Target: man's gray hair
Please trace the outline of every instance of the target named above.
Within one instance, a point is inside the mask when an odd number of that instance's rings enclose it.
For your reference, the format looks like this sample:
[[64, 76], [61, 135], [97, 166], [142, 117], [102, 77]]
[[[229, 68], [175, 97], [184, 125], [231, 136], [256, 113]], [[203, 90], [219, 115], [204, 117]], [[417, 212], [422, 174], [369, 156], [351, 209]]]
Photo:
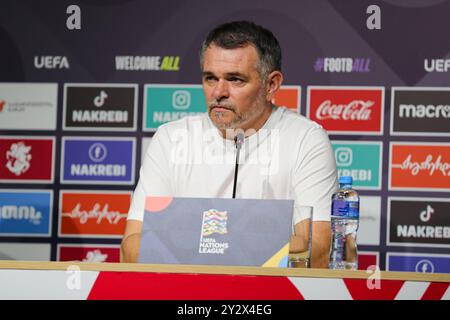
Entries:
[[203, 68], [203, 60], [206, 49], [212, 44], [225, 49], [233, 49], [243, 47], [250, 45], [254, 46], [259, 56], [259, 63], [257, 67], [262, 81], [265, 83], [268, 75], [274, 71], [281, 71], [281, 49], [277, 39], [270, 31], [249, 21], [235, 21], [219, 25], [210, 32], [202, 44], [200, 51], [200, 62], [202, 70]]

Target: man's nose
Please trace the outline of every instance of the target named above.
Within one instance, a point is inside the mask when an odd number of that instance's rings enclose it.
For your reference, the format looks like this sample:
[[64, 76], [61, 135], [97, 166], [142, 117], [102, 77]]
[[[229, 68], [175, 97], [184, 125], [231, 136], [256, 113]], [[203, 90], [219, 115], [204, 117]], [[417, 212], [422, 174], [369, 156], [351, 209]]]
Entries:
[[214, 98], [218, 101], [225, 99], [229, 97], [229, 89], [227, 81], [220, 79], [215, 87], [213, 92]]

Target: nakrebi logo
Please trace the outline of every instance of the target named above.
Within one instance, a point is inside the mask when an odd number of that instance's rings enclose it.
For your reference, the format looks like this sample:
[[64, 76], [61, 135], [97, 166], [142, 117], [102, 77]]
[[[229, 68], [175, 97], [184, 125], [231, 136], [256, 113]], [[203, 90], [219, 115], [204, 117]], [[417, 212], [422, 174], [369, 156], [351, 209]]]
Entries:
[[363, 142], [349, 141], [332, 141], [332, 144], [335, 155], [336, 162], [338, 170], [338, 176], [353, 176], [353, 183], [356, 188], [363, 189], [381, 190], [382, 142], [371, 142], [367, 141]]
[[132, 131], [136, 130], [137, 104], [137, 95], [138, 89], [137, 85], [131, 84], [65, 84], [64, 89], [64, 102], [63, 129], [68, 130], [81, 130], [100, 131], [109, 130]]
[[61, 183], [96, 184], [107, 184], [112, 183], [129, 185], [134, 183], [135, 142], [135, 138], [110, 138], [102, 137], [94, 138], [72, 137], [63, 137], [63, 147], [61, 167]]
[[383, 131], [384, 95], [384, 87], [350, 87], [338, 86], [334, 87], [320, 86], [308, 86], [307, 105], [307, 116], [322, 125], [330, 134], [382, 135]]
[[55, 83], [0, 83], [0, 128], [7, 130], [56, 130], [56, 125], [57, 99], [58, 85]]
[[81, 245], [75, 244], [62, 244], [58, 246], [57, 261], [72, 261], [93, 263], [112, 262], [120, 262], [120, 246], [114, 245], [105, 245], [85, 244]]
[[450, 247], [450, 224], [448, 220], [448, 213], [450, 209], [450, 199], [441, 198], [422, 198], [418, 199], [414, 198], [408, 198], [392, 197], [388, 199], [388, 224], [389, 228], [388, 237], [388, 245], [408, 245], [438, 247]]
[[180, 56], [115, 56], [116, 70], [123, 71], [180, 71]]
[[155, 131], [161, 125], [168, 122], [180, 119], [186, 116], [193, 115], [206, 112], [207, 109], [202, 87], [201, 85], [145, 85], [144, 90], [145, 95], [144, 100], [144, 108], [143, 131]]
[[448, 192], [450, 189], [450, 143], [430, 143], [408, 142], [390, 142], [390, 163], [389, 188], [393, 190], [441, 191]]
[[391, 135], [398, 135], [437, 136], [450, 136], [450, 88], [428, 87], [393, 87], [391, 98]]
[[386, 267], [388, 271], [410, 272], [427, 273], [450, 273], [450, 255], [441, 254], [407, 253], [401, 253], [387, 252], [387, 260]]
[[32, 236], [41, 237], [49, 236], [51, 231], [51, 223], [53, 196], [53, 192], [49, 190], [10, 190], [0, 189], [0, 236]]
[[0, 182], [29, 183], [49, 183], [53, 182], [54, 137], [20, 136], [22, 137], [4, 136], [0, 136]]
[[60, 219], [59, 230], [59, 235], [63, 237], [89, 237], [94, 236], [114, 238], [121, 237], [124, 231], [129, 207], [131, 202], [131, 192], [127, 191], [86, 191], [64, 190], [60, 192], [60, 210], [59, 215]]

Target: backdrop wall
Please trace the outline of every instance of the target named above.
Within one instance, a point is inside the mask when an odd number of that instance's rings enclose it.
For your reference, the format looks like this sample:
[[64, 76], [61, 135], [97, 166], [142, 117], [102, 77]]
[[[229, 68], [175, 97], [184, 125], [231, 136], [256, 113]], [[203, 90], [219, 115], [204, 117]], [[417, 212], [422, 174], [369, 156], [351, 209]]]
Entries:
[[142, 154], [159, 124], [205, 110], [197, 50], [208, 31], [218, 24], [230, 20], [249, 19], [272, 30], [282, 45], [285, 82], [275, 102], [291, 108], [323, 125], [332, 139], [339, 173], [353, 175], [356, 189], [362, 194], [359, 242], [361, 269], [376, 263], [383, 270], [434, 272], [450, 272], [450, 44], [448, 40], [450, 1], [301, 1], [230, 0], [225, 2], [196, 0], [134, 1], [48, 1], [2, 0], [0, 7], [0, 259], [118, 261], [118, 250], [132, 191], [138, 179]]

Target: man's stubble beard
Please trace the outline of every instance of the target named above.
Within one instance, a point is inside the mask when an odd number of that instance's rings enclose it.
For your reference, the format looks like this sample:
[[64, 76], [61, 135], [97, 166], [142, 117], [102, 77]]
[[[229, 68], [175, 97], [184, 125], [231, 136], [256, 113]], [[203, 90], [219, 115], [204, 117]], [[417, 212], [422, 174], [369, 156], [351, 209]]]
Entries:
[[[225, 130], [242, 128], [242, 125], [245, 125], [249, 120], [253, 120], [257, 118], [264, 113], [266, 106], [266, 101], [263, 93], [265, 88], [261, 88], [261, 91], [259, 92], [257, 100], [255, 100], [251, 108], [246, 112], [242, 114], [237, 113], [235, 105], [227, 102], [219, 102], [215, 100], [211, 101], [208, 105], [208, 114], [211, 120], [218, 130]], [[228, 123], [221, 122], [217, 124], [211, 114], [215, 111], [210, 108], [213, 106], [221, 106], [230, 110], [234, 115], [233, 119]], [[255, 129], [253, 128], [245, 128], [248, 129]]]

